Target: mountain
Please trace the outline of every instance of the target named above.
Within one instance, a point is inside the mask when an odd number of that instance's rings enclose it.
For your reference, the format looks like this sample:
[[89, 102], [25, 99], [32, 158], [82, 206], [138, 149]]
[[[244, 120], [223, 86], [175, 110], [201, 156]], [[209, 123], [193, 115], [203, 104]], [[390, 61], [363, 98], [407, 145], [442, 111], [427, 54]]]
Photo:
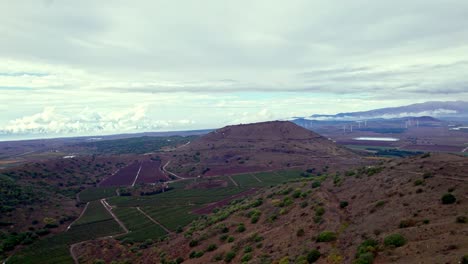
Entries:
[[397, 107], [384, 108], [367, 111], [355, 112], [340, 113], [333, 115], [327, 115], [315, 114], [304, 119], [337, 121], [374, 119], [383, 118], [387, 119], [396, 118], [412, 117], [429, 116], [442, 119], [457, 120], [468, 120], [468, 102], [462, 101], [449, 101], [445, 102], [439, 101], [431, 101], [433, 102], [428, 102]]
[[267, 122], [229, 126], [216, 130], [199, 138], [174, 152], [170, 159], [169, 170], [182, 176], [193, 177], [201, 175], [211, 176], [220, 175], [301, 167], [311, 164], [318, 169], [332, 167], [337, 168], [344, 165], [361, 164], [362, 158], [349, 150], [336, 144], [330, 140], [311, 131], [303, 128], [291, 122], [282, 121]]

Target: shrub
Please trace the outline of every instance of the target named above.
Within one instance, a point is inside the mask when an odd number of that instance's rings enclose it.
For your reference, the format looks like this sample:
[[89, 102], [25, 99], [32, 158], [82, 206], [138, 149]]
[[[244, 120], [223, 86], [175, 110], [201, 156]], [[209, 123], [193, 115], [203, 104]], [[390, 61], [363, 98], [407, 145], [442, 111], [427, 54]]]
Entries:
[[456, 199], [454, 195], [450, 193], [447, 193], [443, 195], [441, 199], [443, 205], [444, 204], [452, 204], [456, 202]]
[[344, 208], [348, 206], [350, 204], [346, 201], [341, 201], [340, 204], [340, 208]]
[[231, 243], [235, 240], [234, 237], [230, 236], [227, 238], [227, 242], [230, 243]]
[[322, 207], [317, 207], [315, 210], [315, 215], [317, 216], [321, 216], [325, 213], [325, 209]]
[[300, 207], [303, 208], [307, 207], [308, 206], [308, 202], [307, 201], [303, 201], [302, 203], [301, 201]]
[[246, 246], [244, 249], [244, 253], [249, 253], [253, 251], [252, 247], [250, 246]]
[[191, 247], [194, 247], [198, 245], [198, 240], [192, 240], [189, 242], [189, 246]]
[[463, 264], [468, 264], [468, 255], [464, 255], [461, 259], [460, 263]]
[[320, 258], [321, 254], [317, 249], [316, 249], [309, 251], [307, 255], [307, 262], [309, 263], [313, 263], [315, 262]]
[[224, 258], [225, 262], [229, 262], [228, 263], [230, 262], [235, 258], [236, 254], [234, 251], [230, 251], [227, 253], [226, 254]]
[[228, 235], [221, 235], [220, 237], [220, 241], [226, 241], [228, 239]]
[[425, 182], [421, 179], [418, 179], [414, 181], [414, 185], [417, 186], [425, 184], [423, 183]]
[[387, 246], [391, 246], [398, 247], [402, 246], [406, 244], [406, 239], [400, 234], [393, 234], [386, 236], [384, 239], [384, 245]]
[[337, 238], [335, 233], [330, 231], [323, 231], [323, 232], [319, 234], [316, 240], [318, 242], [328, 242], [336, 240], [336, 238]]
[[244, 255], [241, 259], [242, 262], [247, 262], [251, 260], [252, 258], [252, 254], [250, 253], [248, 253]]
[[372, 239], [368, 239], [368, 240], [363, 241], [359, 246], [357, 250], [356, 259], [355, 258], [354, 264], [372, 264], [375, 256], [376, 248], [378, 246], [378, 242], [377, 241]]
[[319, 181], [316, 181], [312, 182], [311, 188], [312, 187], [313, 188], [317, 188], [321, 186], [321, 183]]
[[238, 226], [236, 231], [239, 232], [244, 232], [246, 229], [244, 224], [242, 223], [241, 222]]
[[300, 228], [302, 229], [297, 230], [296, 234], [299, 238], [300, 237], [304, 236], [305, 232], [304, 229]]
[[217, 245], [215, 244], [211, 244], [207, 247], [206, 251], [210, 252], [216, 250], [217, 249]]
[[199, 258], [203, 256], [204, 254], [205, 253], [201, 251], [197, 252], [199, 251], [193, 251], [189, 254], [189, 258]]
[[458, 216], [456, 219], [456, 223], [468, 223], [468, 218], [465, 216]]

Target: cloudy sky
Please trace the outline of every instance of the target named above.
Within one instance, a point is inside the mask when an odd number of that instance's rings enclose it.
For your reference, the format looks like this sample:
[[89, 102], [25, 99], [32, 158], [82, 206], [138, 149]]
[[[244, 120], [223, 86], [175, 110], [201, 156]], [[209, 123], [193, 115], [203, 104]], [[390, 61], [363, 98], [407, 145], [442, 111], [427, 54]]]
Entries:
[[435, 100], [468, 100], [468, 1], [406, 1], [330, 1], [256, 1], [248, 0], [166, 1], [26, 0], [0, 0], [0, 137], [10, 134], [21, 136], [85, 135], [130, 132], [179, 130], [220, 127], [224, 125], [311, 115], [363, 110]]

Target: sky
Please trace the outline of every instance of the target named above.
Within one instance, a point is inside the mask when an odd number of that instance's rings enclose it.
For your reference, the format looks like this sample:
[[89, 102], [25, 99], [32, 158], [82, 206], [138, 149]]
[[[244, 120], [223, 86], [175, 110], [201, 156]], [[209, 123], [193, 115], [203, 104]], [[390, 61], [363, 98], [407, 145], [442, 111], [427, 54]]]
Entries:
[[0, 137], [48, 137], [218, 128], [226, 125], [322, 114], [358, 111], [437, 100], [468, 100], [468, 1], [418, 1], [340, 1], [336, 0], [318, 1], [262, 1], [248, 0], [164, 1], [26, 0], [0, 0]]

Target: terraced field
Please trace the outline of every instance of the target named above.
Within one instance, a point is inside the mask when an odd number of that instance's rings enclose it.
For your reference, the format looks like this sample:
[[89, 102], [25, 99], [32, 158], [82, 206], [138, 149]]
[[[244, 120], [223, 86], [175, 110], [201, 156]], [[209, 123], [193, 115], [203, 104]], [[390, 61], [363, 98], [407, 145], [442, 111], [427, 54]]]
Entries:
[[127, 207], [125, 208], [117, 208], [113, 210], [117, 216], [124, 224], [128, 228], [130, 232], [123, 236], [119, 237], [119, 239], [130, 239], [133, 241], [139, 242], [143, 241], [147, 239], [155, 239], [163, 236], [168, 233], [161, 227], [153, 222], [136, 208], [134, 207]]
[[81, 218], [73, 224], [69, 230], [63, 233], [38, 241], [9, 259], [8, 263], [19, 264], [31, 263], [38, 264], [52, 264], [73, 263], [73, 259], [70, 255], [70, 246], [75, 243], [106, 236], [118, 234], [123, 232], [116, 221], [115, 222], [110, 214], [105, 209], [99, 201], [95, 201], [90, 203], [87, 209]]

